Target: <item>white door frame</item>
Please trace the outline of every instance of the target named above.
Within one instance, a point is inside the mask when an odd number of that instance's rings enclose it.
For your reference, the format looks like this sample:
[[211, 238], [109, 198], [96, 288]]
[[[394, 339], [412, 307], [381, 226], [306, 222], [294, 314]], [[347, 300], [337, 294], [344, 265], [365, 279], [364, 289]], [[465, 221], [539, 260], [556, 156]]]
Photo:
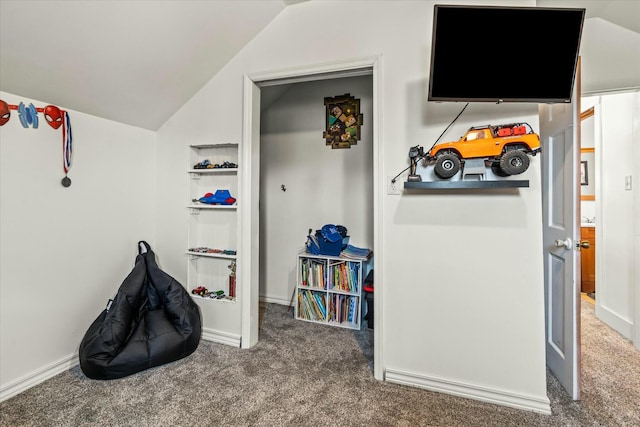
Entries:
[[371, 74], [373, 79], [373, 116], [371, 121], [373, 128], [373, 233], [374, 237], [373, 250], [376, 260], [375, 272], [374, 315], [374, 377], [382, 381], [384, 372], [382, 359], [383, 327], [382, 319], [384, 315], [382, 304], [384, 288], [382, 281], [383, 258], [382, 241], [383, 224], [382, 191], [384, 187], [381, 179], [382, 163], [382, 149], [380, 112], [381, 100], [381, 55], [362, 58], [244, 75], [243, 114], [243, 132], [240, 154], [242, 161], [240, 176], [241, 198], [244, 202], [240, 210], [240, 241], [238, 255], [239, 262], [238, 279], [241, 289], [242, 348], [252, 347], [258, 340], [259, 278], [259, 187], [260, 173], [259, 169], [260, 143], [259, 123], [260, 105], [260, 87], [359, 75]]
[[[636, 221], [634, 227], [634, 241], [633, 246], [635, 249], [635, 266], [633, 276], [635, 292], [635, 304], [634, 309], [635, 315], [633, 333], [633, 342], [636, 348], [640, 351], [640, 258], [640, 223]], [[640, 149], [636, 143], [633, 150], [634, 161], [634, 165], [632, 173], [635, 176], [633, 184], [635, 186], [634, 193], [634, 210], [636, 219], [640, 216]], [[638, 117], [638, 120], [634, 120], [632, 132], [636, 137], [640, 136], [640, 99], [636, 98], [634, 105], [635, 116]], [[640, 89], [637, 95], [640, 98]]]

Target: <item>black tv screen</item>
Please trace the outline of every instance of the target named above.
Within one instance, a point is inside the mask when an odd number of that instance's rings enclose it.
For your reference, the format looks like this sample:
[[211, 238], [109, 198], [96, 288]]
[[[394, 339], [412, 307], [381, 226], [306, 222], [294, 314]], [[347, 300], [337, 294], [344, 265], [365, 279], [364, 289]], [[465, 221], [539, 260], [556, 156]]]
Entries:
[[435, 5], [433, 26], [428, 101], [504, 102], [525, 102], [548, 103], [571, 102], [584, 18], [585, 9], [482, 6]]

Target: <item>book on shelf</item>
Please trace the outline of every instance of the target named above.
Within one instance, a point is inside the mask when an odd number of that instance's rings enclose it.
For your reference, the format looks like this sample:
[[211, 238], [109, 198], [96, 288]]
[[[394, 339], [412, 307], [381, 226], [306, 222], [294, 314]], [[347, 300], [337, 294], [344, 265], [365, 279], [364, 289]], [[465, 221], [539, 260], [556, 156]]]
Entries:
[[308, 269], [307, 264], [304, 260], [300, 260], [301, 280], [301, 285], [303, 286], [307, 286], [308, 282]]
[[348, 298], [342, 294], [341, 299], [342, 311], [342, 315], [339, 323], [343, 323], [348, 316]]
[[298, 295], [298, 317], [302, 318], [306, 318], [307, 317], [306, 308], [303, 301], [302, 295], [300, 292]]
[[354, 304], [355, 300], [353, 298], [349, 298], [349, 317], [346, 319], [350, 322], [353, 322], [353, 316]]
[[301, 292], [298, 295], [298, 316], [302, 318], [309, 319], [311, 318], [310, 315], [307, 304]]
[[332, 281], [330, 288], [350, 292], [358, 292], [358, 281], [360, 265], [358, 262], [347, 261], [332, 265], [329, 267], [331, 272], [329, 275]]
[[308, 292], [306, 291], [304, 292], [302, 294], [302, 301], [304, 304], [307, 310], [307, 319], [311, 320], [315, 319], [317, 315], [312, 305], [311, 306], [311, 301], [309, 301], [309, 297], [305, 292]]
[[358, 260], [368, 260], [373, 252], [369, 249], [365, 248], [361, 248], [351, 245], [347, 245], [340, 254], [341, 257], [346, 258]]
[[304, 318], [308, 319], [309, 320], [317, 320], [318, 316], [318, 315], [310, 300], [309, 299], [308, 295], [304, 294], [301, 294], [301, 302], [304, 308]]
[[312, 320], [318, 320], [319, 318], [318, 312], [316, 311], [315, 307], [311, 301], [310, 300], [308, 295], [307, 294], [303, 294], [303, 300], [307, 307], [308, 315], [307, 319]]
[[351, 308], [351, 313], [350, 322], [355, 324], [357, 322], [359, 314], [359, 306], [358, 301], [356, 297], [352, 297], [351, 302], [352, 310]]
[[328, 301], [328, 311], [329, 315], [327, 320], [330, 321], [334, 321], [335, 319], [335, 304], [334, 300], [333, 295], [330, 295]]
[[323, 300], [323, 297], [318, 293], [313, 293], [312, 297], [313, 296], [320, 311], [322, 315], [322, 318], [326, 318], [326, 311], [325, 304]]
[[307, 303], [310, 308], [310, 310], [313, 314], [312, 320], [325, 320], [326, 310], [323, 300], [318, 293], [307, 290], [303, 291], [303, 292], [303, 300]]
[[300, 261], [301, 279], [301, 285], [306, 287], [323, 289], [325, 284], [324, 283], [324, 263], [309, 259], [301, 259]]

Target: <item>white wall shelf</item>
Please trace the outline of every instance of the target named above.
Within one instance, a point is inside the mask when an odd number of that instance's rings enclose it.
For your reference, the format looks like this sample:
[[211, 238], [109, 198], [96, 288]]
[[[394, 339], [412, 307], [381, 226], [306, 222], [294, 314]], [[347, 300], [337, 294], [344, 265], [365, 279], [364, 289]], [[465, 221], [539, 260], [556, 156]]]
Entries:
[[196, 204], [192, 204], [188, 206], [188, 208], [193, 209], [202, 209], [206, 210], [208, 209], [229, 210], [236, 210], [237, 208], [237, 202], [236, 204], [230, 205], [218, 205]]
[[222, 303], [235, 303], [236, 301], [235, 299], [223, 298], [219, 299], [217, 298], [213, 298], [202, 296], [191, 294], [191, 295], [194, 300], [203, 301], [209, 303], [217, 303], [215, 302]]
[[[238, 165], [239, 143], [221, 143], [219, 144], [208, 144], [190, 145], [189, 168], [189, 194], [191, 200], [196, 200], [208, 193], [215, 193], [219, 190], [228, 190], [233, 198], [237, 198], [239, 168], [193, 168], [205, 160], [212, 164], [222, 164], [226, 162]], [[203, 304], [222, 302], [234, 302], [236, 298], [235, 289], [237, 285], [232, 288], [230, 282], [231, 266], [237, 261], [237, 256], [222, 253], [194, 251], [187, 249], [185, 253], [187, 257], [187, 288], [194, 299]], [[230, 205], [217, 204], [213, 205], [195, 202], [188, 205], [189, 214], [188, 248], [214, 248], [222, 250], [236, 250], [238, 243], [237, 231], [238, 227], [237, 202]], [[193, 294], [192, 290], [204, 285], [208, 292], [224, 291], [226, 298], [219, 299]]]
[[217, 258], [233, 260], [237, 259], [237, 255], [228, 255], [220, 253], [207, 253], [191, 251], [186, 251], [186, 254], [196, 257], [200, 257]]
[[193, 169], [193, 168], [188, 170], [189, 173], [194, 174], [200, 175], [201, 174], [237, 174], [238, 170], [237, 168], [217, 168], [197, 169]]
[[218, 148], [233, 148], [237, 149], [239, 145], [238, 143], [231, 142], [229, 143], [205, 144], [196, 144], [190, 145], [191, 148], [200, 150], [202, 149], [213, 148], [217, 149]]
[[479, 189], [502, 188], [506, 188], [529, 187], [529, 180], [493, 180], [489, 181], [481, 180], [462, 180], [458, 181], [438, 181], [416, 182], [404, 182], [404, 189], [440, 189], [444, 190], [451, 189]]

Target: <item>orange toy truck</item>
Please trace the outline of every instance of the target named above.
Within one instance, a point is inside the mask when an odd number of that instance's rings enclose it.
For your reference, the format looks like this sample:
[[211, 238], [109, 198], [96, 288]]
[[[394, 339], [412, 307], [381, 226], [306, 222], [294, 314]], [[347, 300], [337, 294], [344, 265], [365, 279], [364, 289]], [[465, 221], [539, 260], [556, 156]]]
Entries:
[[443, 179], [452, 178], [464, 165], [465, 159], [472, 159], [483, 158], [489, 163], [494, 174], [501, 177], [520, 174], [528, 169], [530, 162], [529, 155], [535, 156], [540, 150], [541, 145], [539, 135], [534, 133], [530, 125], [526, 123], [512, 123], [494, 126], [489, 125], [470, 128], [462, 138], [454, 142], [446, 142], [433, 146], [425, 156], [426, 162], [435, 162], [434, 171], [437, 176]]

